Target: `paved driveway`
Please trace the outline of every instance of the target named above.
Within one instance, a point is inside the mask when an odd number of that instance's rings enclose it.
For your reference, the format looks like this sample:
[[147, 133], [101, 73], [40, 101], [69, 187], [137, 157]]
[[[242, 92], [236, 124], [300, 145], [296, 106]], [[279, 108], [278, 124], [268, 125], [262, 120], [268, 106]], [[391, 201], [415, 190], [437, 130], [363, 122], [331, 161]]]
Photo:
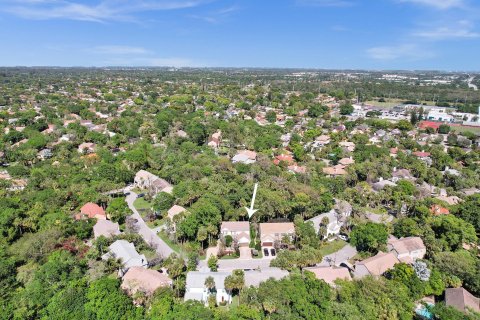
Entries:
[[348, 244], [338, 251], [332, 254], [325, 256], [319, 266], [328, 266], [330, 265], [329, 261], [331, 261], [335, 266], [339, 266], [344, 261], [348, 260], [357, 254], [357, 250], [352, 246]]
[[252, 259], [251, 248], [247, 247], [240, 247], [239, 249], [240, 253], [240, 258], [238, 259]]
[[137, 194], [129, 190], [130, 194], [126, 197], [126, 201], [133, 214], [129, 216], [137, 220], [138, 232], [142, 237], [146, 243], [154, 247], [159, 255], [164, 258], [167, 258], [170, 254], [174, 252], [156, 233], [156, 232], [149, 228], [143, 219], [134, 206], [133, 203], [137, 197]]

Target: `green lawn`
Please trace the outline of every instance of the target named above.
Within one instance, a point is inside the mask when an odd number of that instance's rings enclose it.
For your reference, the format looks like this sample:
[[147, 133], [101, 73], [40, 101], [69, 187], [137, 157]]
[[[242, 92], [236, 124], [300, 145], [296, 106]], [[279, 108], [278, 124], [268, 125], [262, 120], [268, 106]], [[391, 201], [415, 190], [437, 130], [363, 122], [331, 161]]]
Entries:
[[232, 255], [226, 255], [220, 258], [222, 260], [227, 260], [238, 259], [239, 257], [240, 256]]
[[347, 243], [345, 241], [341, 240], [334, 240], [336, 241], [328, 242], [322, 247], [320, 249], [321, 254], [324, 256], [334, 253], [338, 251], [344, 247]]
[[458, 133], [462, 133], [468, 131], [472, 132], [476, 134], [480, 134], [480, 127], [476, 127], [458, 126], [451, 126], [451, 130], [456, 132]]
[[136, 209], [139, 210], [151, 209], [152, 205], [151, 203], [147, 201], [143, 198], [137, 198], [134, 202], [133, 204]]
[[172, 250], [173, 250], [177, 253], [181, 253], [183, 251], [181, 245], [178, 244], [171, 241], [167, 235], [162, 231], [157, 234]]

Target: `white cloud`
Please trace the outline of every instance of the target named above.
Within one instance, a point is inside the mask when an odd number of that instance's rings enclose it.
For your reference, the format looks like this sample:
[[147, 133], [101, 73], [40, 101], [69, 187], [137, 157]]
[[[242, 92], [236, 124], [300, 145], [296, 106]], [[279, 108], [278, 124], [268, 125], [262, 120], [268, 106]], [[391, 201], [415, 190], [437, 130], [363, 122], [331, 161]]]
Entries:
[[442, 10], [454, 8], [461, 8], [466, 6], [464, 0], [398, 0], [401, 2], [405, 2], [432, 7], [436, 9], [440, 9]]
[[298, 0], [296, 1], [297, 5], [307, 6], [328, 7], [343, 7], [350, 6], [354, 4], [352, 1], [346, 0]]
[[433, 53], [421, 48], [415, 44], [400, 44], [402, 45], [386, 46], [380, 46], [367, 49], [367, 53], [370, 58], [377, 60], [382, 60], [389, 61], [401, 59], [415, 60], [419, 60], [434, 57]]
[[93, 4], [85, 4], [77, 0], [73, 1], [51, 0], [6, 0], [7, 5], [0, 8], [0, 10], [28, 19], [42, 20], [55, 19], [63, 19], [84, 21], [103, 22], [115, 20], [131, 21], [135, 20], [133, 14], [140, 12], [170, 10], [190, 8], [202, 4], [206, 0], [190, 0], [186, 1], [178, 0], [98, 0]]
[[206, 22], [214, 24], [222, 22], [228, 18], [231, 14], [239, 10], [239, 7], [235, 6], [231, 6], [219, 10], [201, 15], [189, 15], [190, 18], [192, 18], [205, 21]]
[[473, 31], [473, 25], [471, 22], [464, 20], [457, 22], [457, 25], [451, 26], [445, 26], [437, 27], [432, 29], [416, 31], [412, 35], [432, 40], [460, 39], [472, 38], [476, 38], [480, 37], [480, 33]]

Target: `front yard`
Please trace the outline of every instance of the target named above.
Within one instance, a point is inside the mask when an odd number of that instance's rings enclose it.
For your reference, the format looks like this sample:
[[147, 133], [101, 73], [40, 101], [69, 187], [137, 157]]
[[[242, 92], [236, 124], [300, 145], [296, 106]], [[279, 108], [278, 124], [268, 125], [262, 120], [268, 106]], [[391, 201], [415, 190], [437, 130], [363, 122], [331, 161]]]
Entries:
[[334, 240], [336, 241], [328, 242], [322, 247], [320, 249], [321, 254], [324, 256], [334, 253], [338, 251], [344, 247], [348, 243], [342, 240]]

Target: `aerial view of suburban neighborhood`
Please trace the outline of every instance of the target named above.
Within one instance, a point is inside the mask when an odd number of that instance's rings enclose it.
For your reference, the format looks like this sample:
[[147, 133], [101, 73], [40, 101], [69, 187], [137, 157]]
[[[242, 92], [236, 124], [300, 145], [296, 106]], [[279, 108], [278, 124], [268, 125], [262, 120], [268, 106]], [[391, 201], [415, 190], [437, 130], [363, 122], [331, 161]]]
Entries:
[[[384, 48], [373, 52], [386, 55], [388, 61], [375, 68], [346, 68], [294, 67], [304, 56], [290, 56], [264, 67], [241, 67], [184, 65], [175, 59], [159, 59], [155, 65], [142, 60], [107, 60], [93, 67], [74, 57], [91, 53], [66, 45], [44, 50], [71, 54], [72, 60], [59, 67], [35, 50], [29, 55], [2, 54], [0, 78], [0, 319], [85, 320], [237, 320], [363, 319], [480, 320], [480, 71], [433, 71], [429, 66], [409, 71], [398, 59], [416, 66], [434, 55], [409, 57], [410, 49], [398, 47], [398, 57]], [[56, 23], [79, 30], [94, 25], [101, 33], [117, 24], [147, 30], [158, 22], [153, 16], [208, 6], [218, 20], [201, 19], [190, 13], [182, 18], [218, 30], [230, 23], [245, 26], [232, 15], [254, 9], [245, 3], [221, 10], [216, 0], [205, 4], [165, 1], [91, 1], [95, 6], [74, 1], [8, 1], [0, 5], [0, 21], [17, 21], [19, 37], [35, 37]], [[466, 12], [470, 1], [385, 0], [395, 10], [432, 10], [439, 16]], [[359, 1], [296, 1], [292, 6], [307, 15], [332, 10], [359, 10]], [[103, 53], [125, 59], [130, 54], [152, 56], [156, 53], [129, 47], [103, 47]], [[470, 40], [478, 37], [472, 30], [435, 29], [439, 33]], [[177, 37], [216, 37], [182, 29]], [[292, 21], [294, 26], [316, 25], [301, 19]], [[137, 33], [124, 33], [128, 40]], [[462, 21], [458, 28], [471, 26]]]

